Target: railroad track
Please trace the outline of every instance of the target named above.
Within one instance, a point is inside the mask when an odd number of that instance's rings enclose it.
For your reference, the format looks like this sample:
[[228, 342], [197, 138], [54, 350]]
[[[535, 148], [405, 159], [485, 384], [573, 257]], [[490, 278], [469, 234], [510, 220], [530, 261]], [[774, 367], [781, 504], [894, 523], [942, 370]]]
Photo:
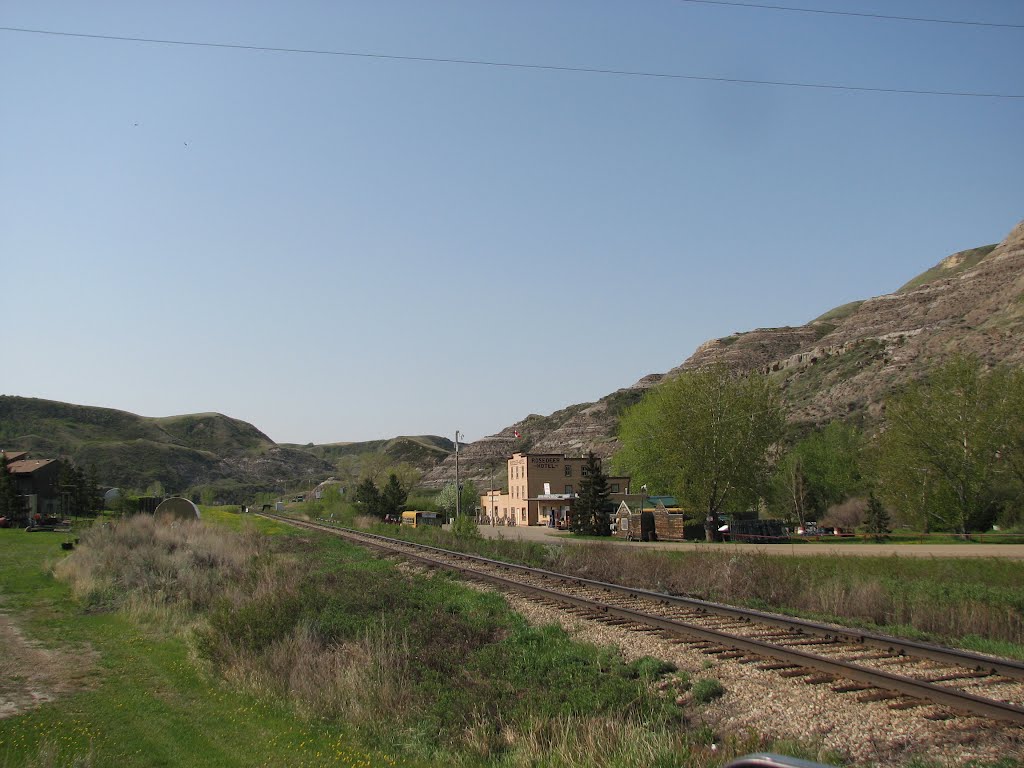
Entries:
[[[582, 617], [636, 631], [657, 632], [673, 642], [684, 643], [723, 660], [754, 664], [789, 678], [803, 678], [808, 684], [829, 685], [837, 694], [854, 694], [862, 701], [887, 701], [892, 709], [909, 709], [932, 703], [956, 712], [1024, 725], [1024, 663], [862, 631], [564, 575], [326, 524], [303, 521], [264, 513], [264, 517], [302, 528], [326, 532], [435, 568], [441, 567], [572, 611]], [[927, 716], [942, 720], [954, 715], [941, 709]]]

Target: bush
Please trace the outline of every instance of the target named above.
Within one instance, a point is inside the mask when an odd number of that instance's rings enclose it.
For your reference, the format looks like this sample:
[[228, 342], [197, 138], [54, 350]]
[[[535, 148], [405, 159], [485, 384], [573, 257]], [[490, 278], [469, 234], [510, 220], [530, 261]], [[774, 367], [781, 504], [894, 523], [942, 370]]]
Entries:
[[693, 683], [691, 691], [693, 699], [698, 703], [705, 704], [724, 695], [725, 690], [721, 683], [716, 679], [710, 678], [702, 678]]
[[455, 518], [451, 528], [452, 533], [459, 538], [482, 538], [476, 520], [470, 515], [463, 514]]

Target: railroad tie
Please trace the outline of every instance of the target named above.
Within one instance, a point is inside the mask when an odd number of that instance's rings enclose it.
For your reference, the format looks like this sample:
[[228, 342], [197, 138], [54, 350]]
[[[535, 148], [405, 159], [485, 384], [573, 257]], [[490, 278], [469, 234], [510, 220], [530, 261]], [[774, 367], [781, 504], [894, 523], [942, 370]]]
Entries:
[[816, 685], [829, 684], [835, 682], [836, 678], [834, 676], [825, 674], [808, 677], [804, 682], [811, 685]]
[[832, 692], [841, 693], [860, 692], [873, 689], [876, 687], [874, 686], [862, 683], [852, 682], [847, 683], [842, 683], [831, 688]]
[[852, 662], [873, 660], [890, 659], [895, 658], [893, 653], [876, 651], [874, 652], [848, 657], [847, 660]]
[[864, 703], [888, 701], [900, 698], [904, 695], [894, 692], [880, 689], [874, 692], [864, 694], [858, 697], [856, 701]]
[[808, 638], [791, 641], [787, 641], [785, 645], [794, 647], [799, 646], [826, 645], [831, 645], [839, 643], [839, 641], [827, 638]]
[[901, 711], [912, 709], [927, 705], [929, 703], [922, 700], [916, 699], [907, 699], [900, 701], [896, 701], [888, 705], [890, 710]]
[[779, 671], [780, 676], [784, 678], [791, 678], [804, 677], [812, 674], [812, 671], [806, 668], [800, 667], [799, 668]]
[[966, 672], [949, 674], [931, 678], [926, 678], [925, 681], [929, 683], [937, 683], [957, 680], [980, 679], [993, 676], [990, 672], [974, 671], [964, 671]]

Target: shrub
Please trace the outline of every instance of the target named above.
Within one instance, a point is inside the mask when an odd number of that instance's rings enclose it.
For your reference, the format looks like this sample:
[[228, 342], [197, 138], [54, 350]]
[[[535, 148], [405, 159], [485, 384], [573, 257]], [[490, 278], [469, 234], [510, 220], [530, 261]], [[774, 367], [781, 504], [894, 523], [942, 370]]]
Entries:
[[691, 691], [694, 700], [699, 703], [705, 704], [724, 695], [725, 690], [721, 683], [716, 679], [712, 678], [702, 678], [693, 683]]
[[476, 520], [470, 515], [464, 514], [455, 518], [451, 528], [452, 533], [457, 537], [462, 538], [482, 538]]

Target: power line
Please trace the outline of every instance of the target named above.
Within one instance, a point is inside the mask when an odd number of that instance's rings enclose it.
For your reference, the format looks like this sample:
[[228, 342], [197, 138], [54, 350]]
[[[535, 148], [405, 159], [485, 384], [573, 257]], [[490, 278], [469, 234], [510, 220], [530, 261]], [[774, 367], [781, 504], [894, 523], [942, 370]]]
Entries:
[[178, 46], [310, 55], [332, 56], [412, 62], [438, 63], [487, 67], [606, 75], [781, 87], [826, 90], [954, 97], [1005, 99], [1024, 99], [1024, 94], [889, 88], [806, 82], [736, 78], [636, 70], [629, 70], [496, 61], [490, 60], [402, 55], [336, 50], [275, 47], [239, 44], [82, 33], [0, 26], [0, 31], [74, 38]]
[[803, 13], [898, 21], [971, 26], [1016, 29], [1024, 29], [1024, 24], [1001, 23], [991, 22], [891, 15], [861, 12], [817, 9], [809, 8], [756, 3], [738, 2], [734, 0], [676, 0], [685, 3], [759, 9]]

